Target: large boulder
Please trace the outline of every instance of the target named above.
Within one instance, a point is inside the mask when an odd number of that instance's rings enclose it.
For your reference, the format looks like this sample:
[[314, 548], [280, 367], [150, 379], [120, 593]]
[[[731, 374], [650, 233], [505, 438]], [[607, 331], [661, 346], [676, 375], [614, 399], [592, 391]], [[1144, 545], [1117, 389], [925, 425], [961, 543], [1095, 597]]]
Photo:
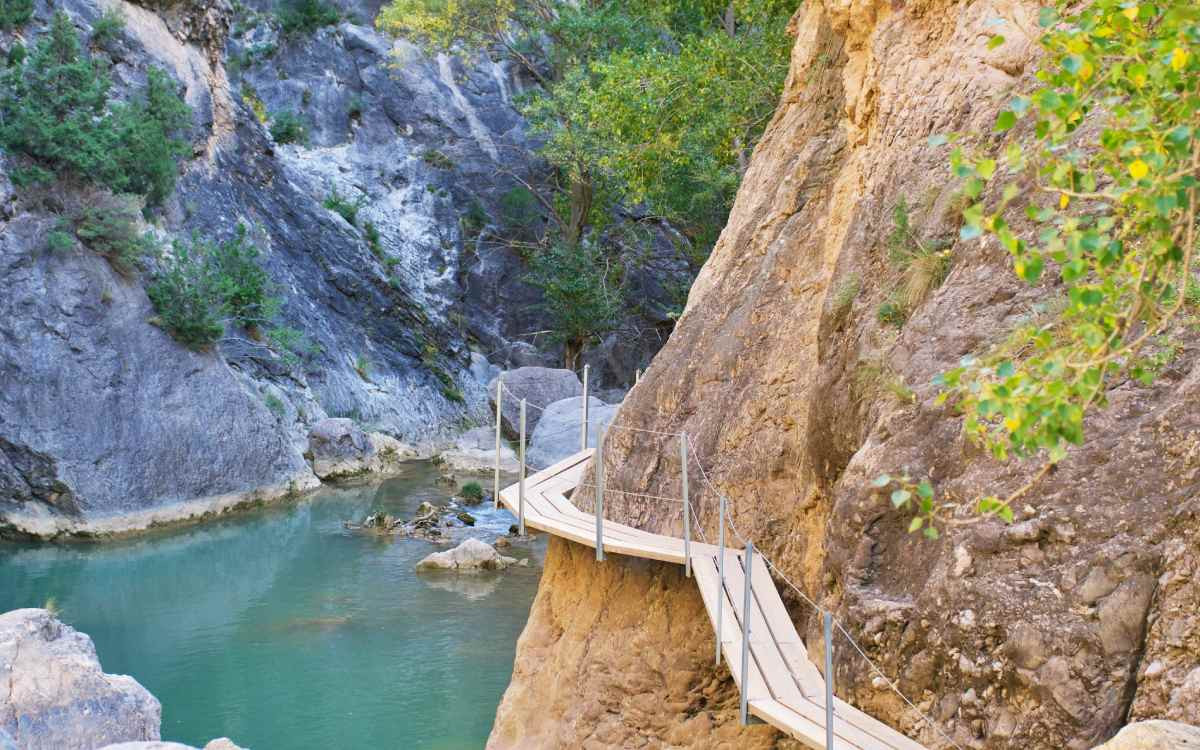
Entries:
[[1173, 721], [1161, 720], [1150, 720], [1130, 724], [1121, 729], [1113, 738], [1098, 746], [1093, 750], [1200, 750], [1200, 727]]
[[501, 570], [523, 561], [501, 555], [491, 546], [475, 538], [468, 538], [455, 548], [441, 552], [432, 553], [420, 561], [416, 566], [416, 570], [445, 570], [462, 571]]
[[[503, 429], [511, 437], [519, 437], [519, 401], [524, 398], [528, 404], [526, 419], [527, 434], [531, 434], [543, 415], [543, 410], [561, 399], [582, 396], [582, 385], [577, 375], [572, 370], [540, 367], [521, 367], [501, 374], [505, 390], [501, 412]], [[488, 384], [489, 398], [494, 414], [498, 379], [494, 377]]]
[[64, 624], [45, 609], [18, 609], [0, 615], [0, 685], [8, 686], [0, 700], [0, 737], [7, 733], [21, 750], [89, 750], [124, 741], [156, 741], [160, 740], [161, 703], [131, 676], [104, 674], [90, 637]]
[[[554, 402], [546, 409], [533, 432], [526, 456], [528, 464], [535, 469], [543, 469], [570, 456], [580, 449], [580, 440], [582, 395]], [[589, 414], [588, 445], [593, 448], [598, 441], [600, 430], [611, 422], [619, 409], [619, 405], [609, 405], [593, 397], [589, 397]]]
[[[469, 430], [460, 436], [453, 447], [441, 453], [440, 458], [443, 468], [450, 474], [468, 474], [489, 473], [493, 471], [495, 464], [495, 433], [493, 427], [480, 427]], [[511, 446], [502, 441], [500, 447], [501, 471], [505, 473], [515, 473], [519, 471], [519, 458]]]
[[353, 420], [345, 418], [327, 418], [316, 423], [309, 432], [309, 445], [306, 455], [312, 463], [313, 472], [322, 479], [337, 479], [372, 472], [386, 471], [395, 464], [406, 459], [418, 457], [418, 450], [383, 433], [367, 433], [357, 426]]

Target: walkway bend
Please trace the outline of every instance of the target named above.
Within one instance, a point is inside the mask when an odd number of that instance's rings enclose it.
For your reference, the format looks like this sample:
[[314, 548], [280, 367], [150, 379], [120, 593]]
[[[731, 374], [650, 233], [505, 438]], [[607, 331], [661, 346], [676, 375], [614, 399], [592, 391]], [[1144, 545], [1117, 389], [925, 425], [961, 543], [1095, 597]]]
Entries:
[[[749, 712], [813, 748], [826, 749], [825, 690], [822, 675], [809, 660], [804, 644], [796, 631], [761, 556], [754, 556], [752, 575], [748, 685], [741, 685], [742, 623], [745, 582], [742, 551], [725, 548], [725, 587], [721, 586], [718, 571], [718, 546], [691, 542], [692, 573], [716, 632], [717, 601], [722, 598], [722, 653], [739, 690], [746, 691]], [[526, 478], [525, 525], [595, 548], [596, 541], [596, 516], [579, 510], [567, 497], [580, 483], [593, 453], [589, 448]], [[836, 697], [834, 701], [834, 747], [838, 750], [923, 750], [923, 746]], [[606, 519], [603, 524], [603, 551], [680, 564], [685, 564], [684, 539], [651, 533]], [[516, 515], [519, 511], [519, 484], [515, 484], [501, 491], [500, 501]]]

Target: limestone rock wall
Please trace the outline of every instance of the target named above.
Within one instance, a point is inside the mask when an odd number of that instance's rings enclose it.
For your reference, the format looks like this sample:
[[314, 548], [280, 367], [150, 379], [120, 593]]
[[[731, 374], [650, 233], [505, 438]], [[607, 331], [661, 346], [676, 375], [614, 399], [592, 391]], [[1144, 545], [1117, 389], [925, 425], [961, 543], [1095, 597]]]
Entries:
[[[1112, 736], [1131, 716], [1200, 722], [1196, 701], [1195, 524], [1200, 417], [1195, 414], [1197, 336], [1183, 325], [1170, 332], [1179, 350], [1153, 387], [1119, 382], [1108, 394], [1110, 406], [1090, 419], [1088, 444], [1074, 452], [1028, 496], [1011, 527], [991, 522], [951, 527], [934, 543], [906, 533], [908, 518], [869, 485], [878, 473], [903, 470], [932, 477], [941, 496], [961, 503], [1023, 485], [1037, 465], [997, 464], [963, 440], [956, 416], [935, 403], [931, 378], [1033, 314], [1053, 290], [1015, 283], [1005, 254], [995, 245], [958, 242], [958, 198], [947, 165], [947, 147], [929, 144], [929, 135], [954, 131], [990, 134], [995, 115], [1013, 93], [1030, 87], [1037, 50], [1036, 4], [1012, 0], [884, 2], [877, 0], [818, 0], [804, 3], [793, 21], [796, 43], [778, 111], [755, 153], [728, 225], [696, 284], [675, 333], [622, 405], [616, 424], [692, 434], [706, 472], [731, 501], [733, 521], [809, 596], [831, 608], [869, 655], [915, 704], [965, 748], [1087, 748]], [[705, 704], [667, 718], [619, 708], [623, 685], [635, 684], [662, 706], [709, 685], [726, 705], [734, 694], [728, 677], [701, 658], [712, 640], [692, 587], [663, 568], [613, 556], [601, 566], [567, 544], [555, 544], [492, 739], [494, 747], [511, 746], [519, 728], [550, 739], [543, 746], [613, 745], [711, 747], [709, 736], [677, 734], [692, 721], [709, 721], [712, 732], [734, 731], [732, 715]], [[950, 275], [898, 329], [880, 322], [875, 312], [899, 282], [887, 259], [894, 208], [903, 198], [920, 241], [946, 247], [954, 260]], [[609, 432], [608, 486], [629, 491], [678, 494], [679, 448], [671, 440], [617, 429]], [[844, 646], [835, 651], [838, 694], [932, 747], [950, 746]], [[609, 517], [678, 533], [678, 507], [609, 498]], [[592, 626], [624, 617], [623, 638], [649, 659], [627, 661], [593, 644], [611, 636]], [[788, 606], [814, 657], [820, 653], [819, 622], [793, 593]], [[714, 536], [715, 494], [698, 495], [703, 527]], [[668, 685], [658, 661], [694, 652]], [[608, 713], [572, 714], [566, 695], [582, 704], [614, 706]], [[600, 596], [615, 579], [648, 596]], [[986, 41], [998, 32], [1007, 42], [990, 51]], [[605, 678], [619, 667], [622, 685]]]

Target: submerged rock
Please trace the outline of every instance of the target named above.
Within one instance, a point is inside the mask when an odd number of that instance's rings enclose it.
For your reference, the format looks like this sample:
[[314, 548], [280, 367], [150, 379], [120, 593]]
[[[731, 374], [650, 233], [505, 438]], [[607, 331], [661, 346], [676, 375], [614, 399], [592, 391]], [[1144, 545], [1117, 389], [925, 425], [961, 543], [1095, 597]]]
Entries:
[[1121, 729], [1113, 738], [1095, 748], [1095, 750], [1200, 750], [1200, 727], [1173, 721], [1159, 720], [1150, 720], [1130, 724]]
[[8, 686], [0, 705], [0, 739], [6, 733], [21, 750], [90, 750], [112, 743], [130, 741], [157, 741], [160, 737], [161, 707], [157, 699], [131, 676], [104, 674], [90, 638], [58, 620], [52, 613], [44, 609], [19, 609], [0, 615], [0, 683]]
[[[126, 742], [105, 746], [99, 750], [198, 750], [197, 748], [179, 743], [154, 741], [152, 742]], [[201, 750], [244, 750], [227, 738], [218, 738], [207, 743]]]
[[475, 538], [468, 538], [455, 548], [441, 552], [432, 553], [420, 561], [416, 566], [416, 570], [451, 570], [464, 571], [487, 570], [502, 570], [516, 564], [527, 565], [526, 561], [500, 555], [493, 547]]

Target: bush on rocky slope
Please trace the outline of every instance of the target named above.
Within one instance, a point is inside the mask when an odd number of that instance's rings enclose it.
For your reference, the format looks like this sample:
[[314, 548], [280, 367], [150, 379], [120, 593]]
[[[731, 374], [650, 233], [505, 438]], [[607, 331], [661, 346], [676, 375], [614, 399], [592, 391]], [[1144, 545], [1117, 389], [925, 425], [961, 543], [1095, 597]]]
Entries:
[[13, 172], [14, 181], [23, 184], [46, 181], [53, 177], [69, 177], [105, 186], [114, 192], [128, 192], [146, 196], [151, 203], [161, 202], [174, 188], [177, 161], [186, 151], [186, 143], [175, 135], [187, 124], [191, 112], [178, 96], [167, 74], [153, 66], [147, 73], [147, 84], [141, 95], [127, 102], [113, 102], [110, 96], [111, 80], [104, 65], [86, 54], [67, 14], [57, 12], [49, 33], [40, 39], [33, 52], [0, 77], [0, 146], [24, 157], [21, 167]]

